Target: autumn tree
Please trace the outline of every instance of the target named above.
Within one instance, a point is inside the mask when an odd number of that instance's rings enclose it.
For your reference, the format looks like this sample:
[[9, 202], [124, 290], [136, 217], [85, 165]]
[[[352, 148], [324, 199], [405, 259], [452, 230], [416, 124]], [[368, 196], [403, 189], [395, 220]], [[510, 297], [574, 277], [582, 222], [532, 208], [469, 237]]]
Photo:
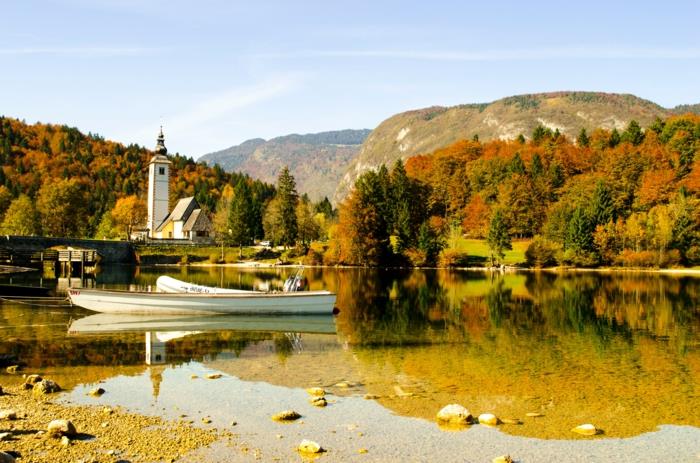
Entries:
[[36, 208], [39, 214], [43, 228], [44, 235], [49, 236], [70, 237], [81, 236], [82, 226], [87, 220], [83, 197], [80, 185], [76, 179], [62, 179], [46, 181], [38, 191], [36, 201]]
[[39, 219], [35, 208], [30, 198], [26, 195], [22, 194], [11, 202], [4, 216], [1, 228], [3, 234], [26, 236], [36, 235], [40, 233]]
[[138, 198], [135, 194], [121, 198], [119, 198], [111, 212], [114, 223], [118, 231], [129, 240], [135, 227], [145, 224], [147, 219], [147, 207], [145, 201]]
[[296, 215], [298, 230], [298, 235], [297, 240], [303, 249], [304, 255], [308, 252], [311, 242], [319, 238], [321, 231], [318, 221], [315, 219], [312, 207], [308, 200], [300, 200], [297, 206]]

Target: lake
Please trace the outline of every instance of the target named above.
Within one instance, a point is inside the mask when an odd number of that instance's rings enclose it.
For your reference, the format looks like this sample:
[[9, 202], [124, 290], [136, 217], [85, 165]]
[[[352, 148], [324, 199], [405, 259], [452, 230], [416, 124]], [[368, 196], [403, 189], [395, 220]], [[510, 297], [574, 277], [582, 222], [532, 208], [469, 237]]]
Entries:
[[[0, 357], [6, 364], [18, 362], [57, 380], [68, 392], [61, 400], [72, 403], [118, 405], [144, 414], [206, 416], [215, 427], [237, 422], [236, 431], [245, 445], [258, 448], [263, 458], [288, 460], [291, 446], [301, 438], [313, 438], [329, 449], [322, 461], [433, 461], [488, 461], [498, 454], [509, 453], [518, 461], [605, 461], [622, 454], [639, 461], [698, 461], [700, 450], [700, 277], [628, 273], [496, 273], [430, 270], [305, 269], [309, 288], [337, 291], [340, 313], [325, 326], [310, 331], [294, 326], [239, 326], [227, 316], [219, 326], [192, 324], [139, 328], [135, 325], [121, 333], [68, 333], [71, 323], [91, 314], [78, 308], [3, 302], [0, 308]], [[93, 281], [41, 281], [45, 285], [132, 289], [152, 288], [161, 273], [203, 285], [277, 290], [295, 269], [196, 267], [115, 267], [102, 270]], [[434, 420], [436, 412], [449, 403], [463, 404], [472, 414], [489, 413], [522, 421], [491, 428], [477, 425], [458, 431], [438, 427]], [[303, 424], [279, 425], [270, 421], [270, 414], [292, 407], [303, 415]], [[329, 406], [323, 409], [310, 406], [305, 388], [318, 385], [328, 391]], [[213, 447], [206, 458], [223, 461], [246, 461], [254, 455]], [[594, 437], [581, 437], [570, 430], [583, 423], [593, 423], [604, 432]], [[99, 382], [109, 392], [99, 398], [87, 397], [85, 392]], [[39, 284], [37, 275], [12, 276], [12, 283]], [[225, 375], [217, 381], [202, 379], [210, 371]]]

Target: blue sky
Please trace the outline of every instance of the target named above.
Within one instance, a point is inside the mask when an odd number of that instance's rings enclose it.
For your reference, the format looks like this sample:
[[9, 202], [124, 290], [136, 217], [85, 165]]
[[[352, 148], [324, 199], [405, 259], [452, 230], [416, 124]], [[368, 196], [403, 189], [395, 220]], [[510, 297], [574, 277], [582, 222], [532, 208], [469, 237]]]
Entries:
[[666, 106], [700, 102], [700, 1], [581, 2], [337, 1], [302, 1], [59, 0], [2, 2], [0, 12], [0, 114], [27, 120], [67, 124], [123, 142], [154, 145], [159, 124], [163, 123], [168, 150], [194, 157], [254, 138], [349, 128], [372, 128], [394, 113], [426, 106], [484, 102], [515, 94], [563, 90], [585, 90], [631, 93]]

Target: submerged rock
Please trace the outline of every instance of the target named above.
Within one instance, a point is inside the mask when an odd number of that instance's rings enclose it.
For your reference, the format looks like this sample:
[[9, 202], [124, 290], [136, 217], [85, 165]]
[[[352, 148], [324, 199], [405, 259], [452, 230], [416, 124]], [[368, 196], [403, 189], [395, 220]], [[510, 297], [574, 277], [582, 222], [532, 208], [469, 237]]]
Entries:
[[77, 432], [75, 427], [71, 421], [63, 419], [57, 419], [59, 420], [54, 420], [49, 423], [47, 429], [48, 435], [52, 437], [61, 437], [65, 436], [70, 437], [76, 436]]
[[489, 413], [485, 413], [478, 416], [478, 421], [480, 424], [492, 426], [498, 425], [500, 421], [499, 420], [494, 414]]
[[297, 412], [293, 410], [286, 410], [273, 415], [272, 418], [275, 421], [293, 421], [301, 418], [301, 415]]
[[87, 393], [91, 396], [100, 396], [104, 394], [106, 392], [103, 388], [99, 387], [97, 388], [92, 389]]
[[438, 422], [444, 423], [461, 425], [466, 424], [471, 424], [473, 420], [471, 413], [464, 407], [458, 404], [449, 404], [441, 409], [437, 414], [436, 418]]
[[592, 424], [588, 423], [589, 424], [584, 424], [577, 426], [576, 427], [572, 429], [572, 431], [577, 433], [583, 435], [589, 436], [598, 434], [601, 431]]
[[527, 415], [525, 416], [530, 417], [540, 417], [545, 416], [541, 413], [537, 412], [529, 412], [525, 414]]
[[373, 394], [368, 394], [370, 393], [366, 394], [365, 393], [364, 399], [369, 400], [375, 400], [380, 398], [380, 396]]
[[0, 452], [0, 463], [15, 463], [15, 457], [14, 457], [10, 454], [6, 452]]
[[23, 388], [28, 390], [33, 388], [35, 384], [36, 384], [42, 381], [43, 379], [40, 375], [36, 374], [32, 374], [32, 375], [27, 376], [23, 385]]
[[311, 404], [317, 407], [323, 407], [327, 406], [327, 400], [323, 397], [317, 397], [310, 400]]
[[8, 432], [2, 432], [4, 433], [0, 433], [0, 441], [6, 441], [11, 440], [12, 436], [12, 433]]
[[20, 368], [19, 365], [11, 365], [13, 366], [8, 366], [6, 369], [7, 373], [13, 374], [18, 372]]
[[223, 375], [219, 373], [210, 373], [205, 376], [206, 379], [218, 379], [222, 377]]
[[303, 439], [298, 447], [298, 451], [304, 453], [308, 453], [312, 454], [324, 452], [323, 451], [322, 447], [316, 442], [307, 439]]
[[326, 393], [324, 389], [319, 387], [312, 387], [306, 389], [306, 392], [311, 395], [318, 396], [324, 396]]
[[0, 420], [16, 420], [17, 418], [17, 414], [15, 410], [9, 409], [5, 409], [7, 410], [0, 410]]
[[513, 424], [518, 425], [522, 424], [522, 421], [520, 419], [514, 418], [500, 418], [501, 422], [505, 424]]
[[51, 380], [44, 379], [34, 385], [33, 388], [32, 393], [36, 395], [43, 395], [60, 391], [61, 389], [59, 385], [55, 382]]

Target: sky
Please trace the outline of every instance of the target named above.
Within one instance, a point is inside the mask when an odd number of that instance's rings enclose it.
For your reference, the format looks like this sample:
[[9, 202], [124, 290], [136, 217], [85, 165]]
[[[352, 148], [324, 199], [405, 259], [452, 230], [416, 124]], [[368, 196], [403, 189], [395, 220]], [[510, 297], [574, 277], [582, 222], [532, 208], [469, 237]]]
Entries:
[[33, 122], [65, 124], [118, 141], [154, 147], [159, 125], [163, 125], [168, 149], [193, 158], [255, 138], [353, 128], [372, 128], [397, 112], [430, 106], [488, 102], [507, 96], [526, 93], [572, 90], [630, 93], [667, 107], [700, 102], [700, 1], [588, 1], [584, 2], [538, 1], [323, 1], [43, 0], [8, 0], [0, 5], [0, 114]]

